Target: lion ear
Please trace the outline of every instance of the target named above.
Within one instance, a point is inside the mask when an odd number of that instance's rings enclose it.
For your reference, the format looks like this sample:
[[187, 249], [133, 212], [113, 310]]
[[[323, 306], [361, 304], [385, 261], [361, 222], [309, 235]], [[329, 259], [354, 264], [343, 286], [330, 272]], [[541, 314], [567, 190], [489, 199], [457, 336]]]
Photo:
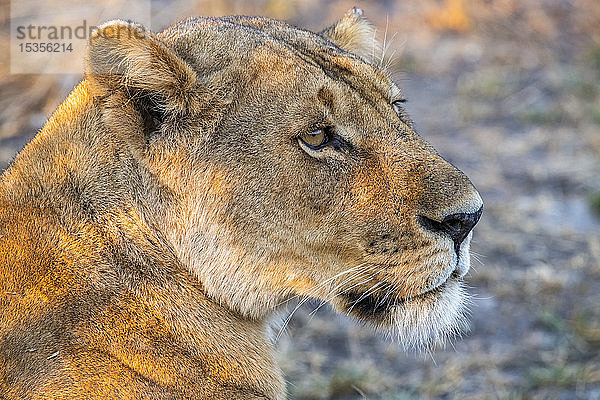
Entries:
[[325, 29], [320, 34], [344, 50], [354, 54], [373, 64], [378, 64], [380, 60], [382, 52], [382, 45], [376, 38], [376, 31], [372, 24], [365, 18], [362, 10], [355, 7], [345, 13], [344, 17], [332, 26]]
[[153, 34], [142, 26], [125, 21], [115, 20], [99, 26], [97, 31], [91, 36], [86, 62], [86, 72], [88, 79], [109, 92], [119, 88], [125, 88], [132, 91], [141, 90], [148, 92], [159, 93], [168, 102], [167, 107], [186, 108], [187, 102], [195, 96], [190, 96], [197, 83], [196, 75], [189, 65], [172, 51]]

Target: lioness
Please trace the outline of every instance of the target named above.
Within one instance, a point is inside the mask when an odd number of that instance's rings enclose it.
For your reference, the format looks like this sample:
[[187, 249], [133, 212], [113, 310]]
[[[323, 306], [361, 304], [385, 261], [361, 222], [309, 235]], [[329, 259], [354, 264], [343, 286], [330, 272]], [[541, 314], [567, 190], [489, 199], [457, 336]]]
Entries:
[[378, 67], [379, 51], [372, 28], [358, 9], [350, 10], [339, 23], [317, 34], [266, 18], [236, 17], [188, 19], [156, 35], [135, 24], [117, 21], [102, 26], [90, 41], [85, 78], [2, 176], [0, 187], [0, 397], [14, 399], [285, 399], [285, 384], [267, 333], [269, 319], [289, 298], [307, 296], [330, 302], [337, 310], [386, 329], [395, 330], [402, 342], [419, 346], [442, 341], [460, 327], [466, 297], [461, 280], [469, 268], [470, 232], [482, 213], [482, 200], [466, 176], [440, 157], [414, 130], [403, 109], [401, 92]]

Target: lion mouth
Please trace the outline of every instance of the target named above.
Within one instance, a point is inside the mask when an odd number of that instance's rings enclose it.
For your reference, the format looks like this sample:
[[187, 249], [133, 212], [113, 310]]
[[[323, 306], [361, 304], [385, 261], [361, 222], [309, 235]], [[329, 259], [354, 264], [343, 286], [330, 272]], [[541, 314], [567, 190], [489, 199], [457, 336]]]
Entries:
[[371, 323], [374, 327], [383, 329], [404, 346], [405, 350], [412, 349], [422, 350], [444, 345], [447, 341], [459, 336], [469, 328], [468, 319], [471, 297], [466, 290], [463, 279], [453, 274], [445, 281], [439, 285], [413, 296], [401, 298], [385, 291], [365, 295], [365, 292], [348, 292], [340, 296], [344, 302], [341, 308], [349, 315], [365, 322]]
[[341, 294], [348, 304], [348, 309], [347, 313], [363, 319], [378, 319], [389, 314], [393, 308], [401, 307], [405, 304], [433, 300], [443, 292], [449, 280], [458, 278], [453, 275], [450, 278], [439, 285], [423, 292], [409, 297], [399, 297], [390, 293], [377, 293], [367, 294], [363, 292], [353, 291]]

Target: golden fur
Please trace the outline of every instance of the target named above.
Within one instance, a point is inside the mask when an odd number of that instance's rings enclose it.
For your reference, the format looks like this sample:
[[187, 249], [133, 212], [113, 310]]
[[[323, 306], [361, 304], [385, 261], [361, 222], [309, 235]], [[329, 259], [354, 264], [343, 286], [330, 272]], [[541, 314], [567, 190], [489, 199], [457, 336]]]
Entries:
[[[266, 18], [232, 17], [185, 20], [157, 35], [120, 20], [104, 25], [90, 41], [86, 77], [3, 174], [0, 183], [0, 398], [15, 399], [284, 399], [285, 385], [267, 336], [267, 320], [289, 298], [309, 296], [331, 302], [339, 311], [397, 333], [403, 344], [425, 345], [443, 340], [461, 325], [465, 299], [461, 281], [469, 266], [469, 232], [479, 215], [482, 201], [466, 176], [445, 161], [417, 135], [399, 105], [400, 91], [376, 65], [381, 52], [372, 28], [358, 10], [351, 10], [339, 23], [318, 35]], [[328, 140], [320, 149], [306, 145], [301, 134], [326, 131]], [[454, 229], [462, 229], [460, 239], [454, 239]]]

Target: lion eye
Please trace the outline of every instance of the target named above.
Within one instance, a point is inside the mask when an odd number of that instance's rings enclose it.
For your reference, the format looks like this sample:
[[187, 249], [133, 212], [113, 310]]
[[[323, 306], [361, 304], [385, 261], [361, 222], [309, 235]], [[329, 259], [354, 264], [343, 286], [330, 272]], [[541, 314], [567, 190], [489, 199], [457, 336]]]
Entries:
[[318, 149], [327, 143], [328, 137], [324, 129], [319, 129], [314, 131], [301, 134], [299, 138], [304, 144], [310, 148], [314, 149]]

